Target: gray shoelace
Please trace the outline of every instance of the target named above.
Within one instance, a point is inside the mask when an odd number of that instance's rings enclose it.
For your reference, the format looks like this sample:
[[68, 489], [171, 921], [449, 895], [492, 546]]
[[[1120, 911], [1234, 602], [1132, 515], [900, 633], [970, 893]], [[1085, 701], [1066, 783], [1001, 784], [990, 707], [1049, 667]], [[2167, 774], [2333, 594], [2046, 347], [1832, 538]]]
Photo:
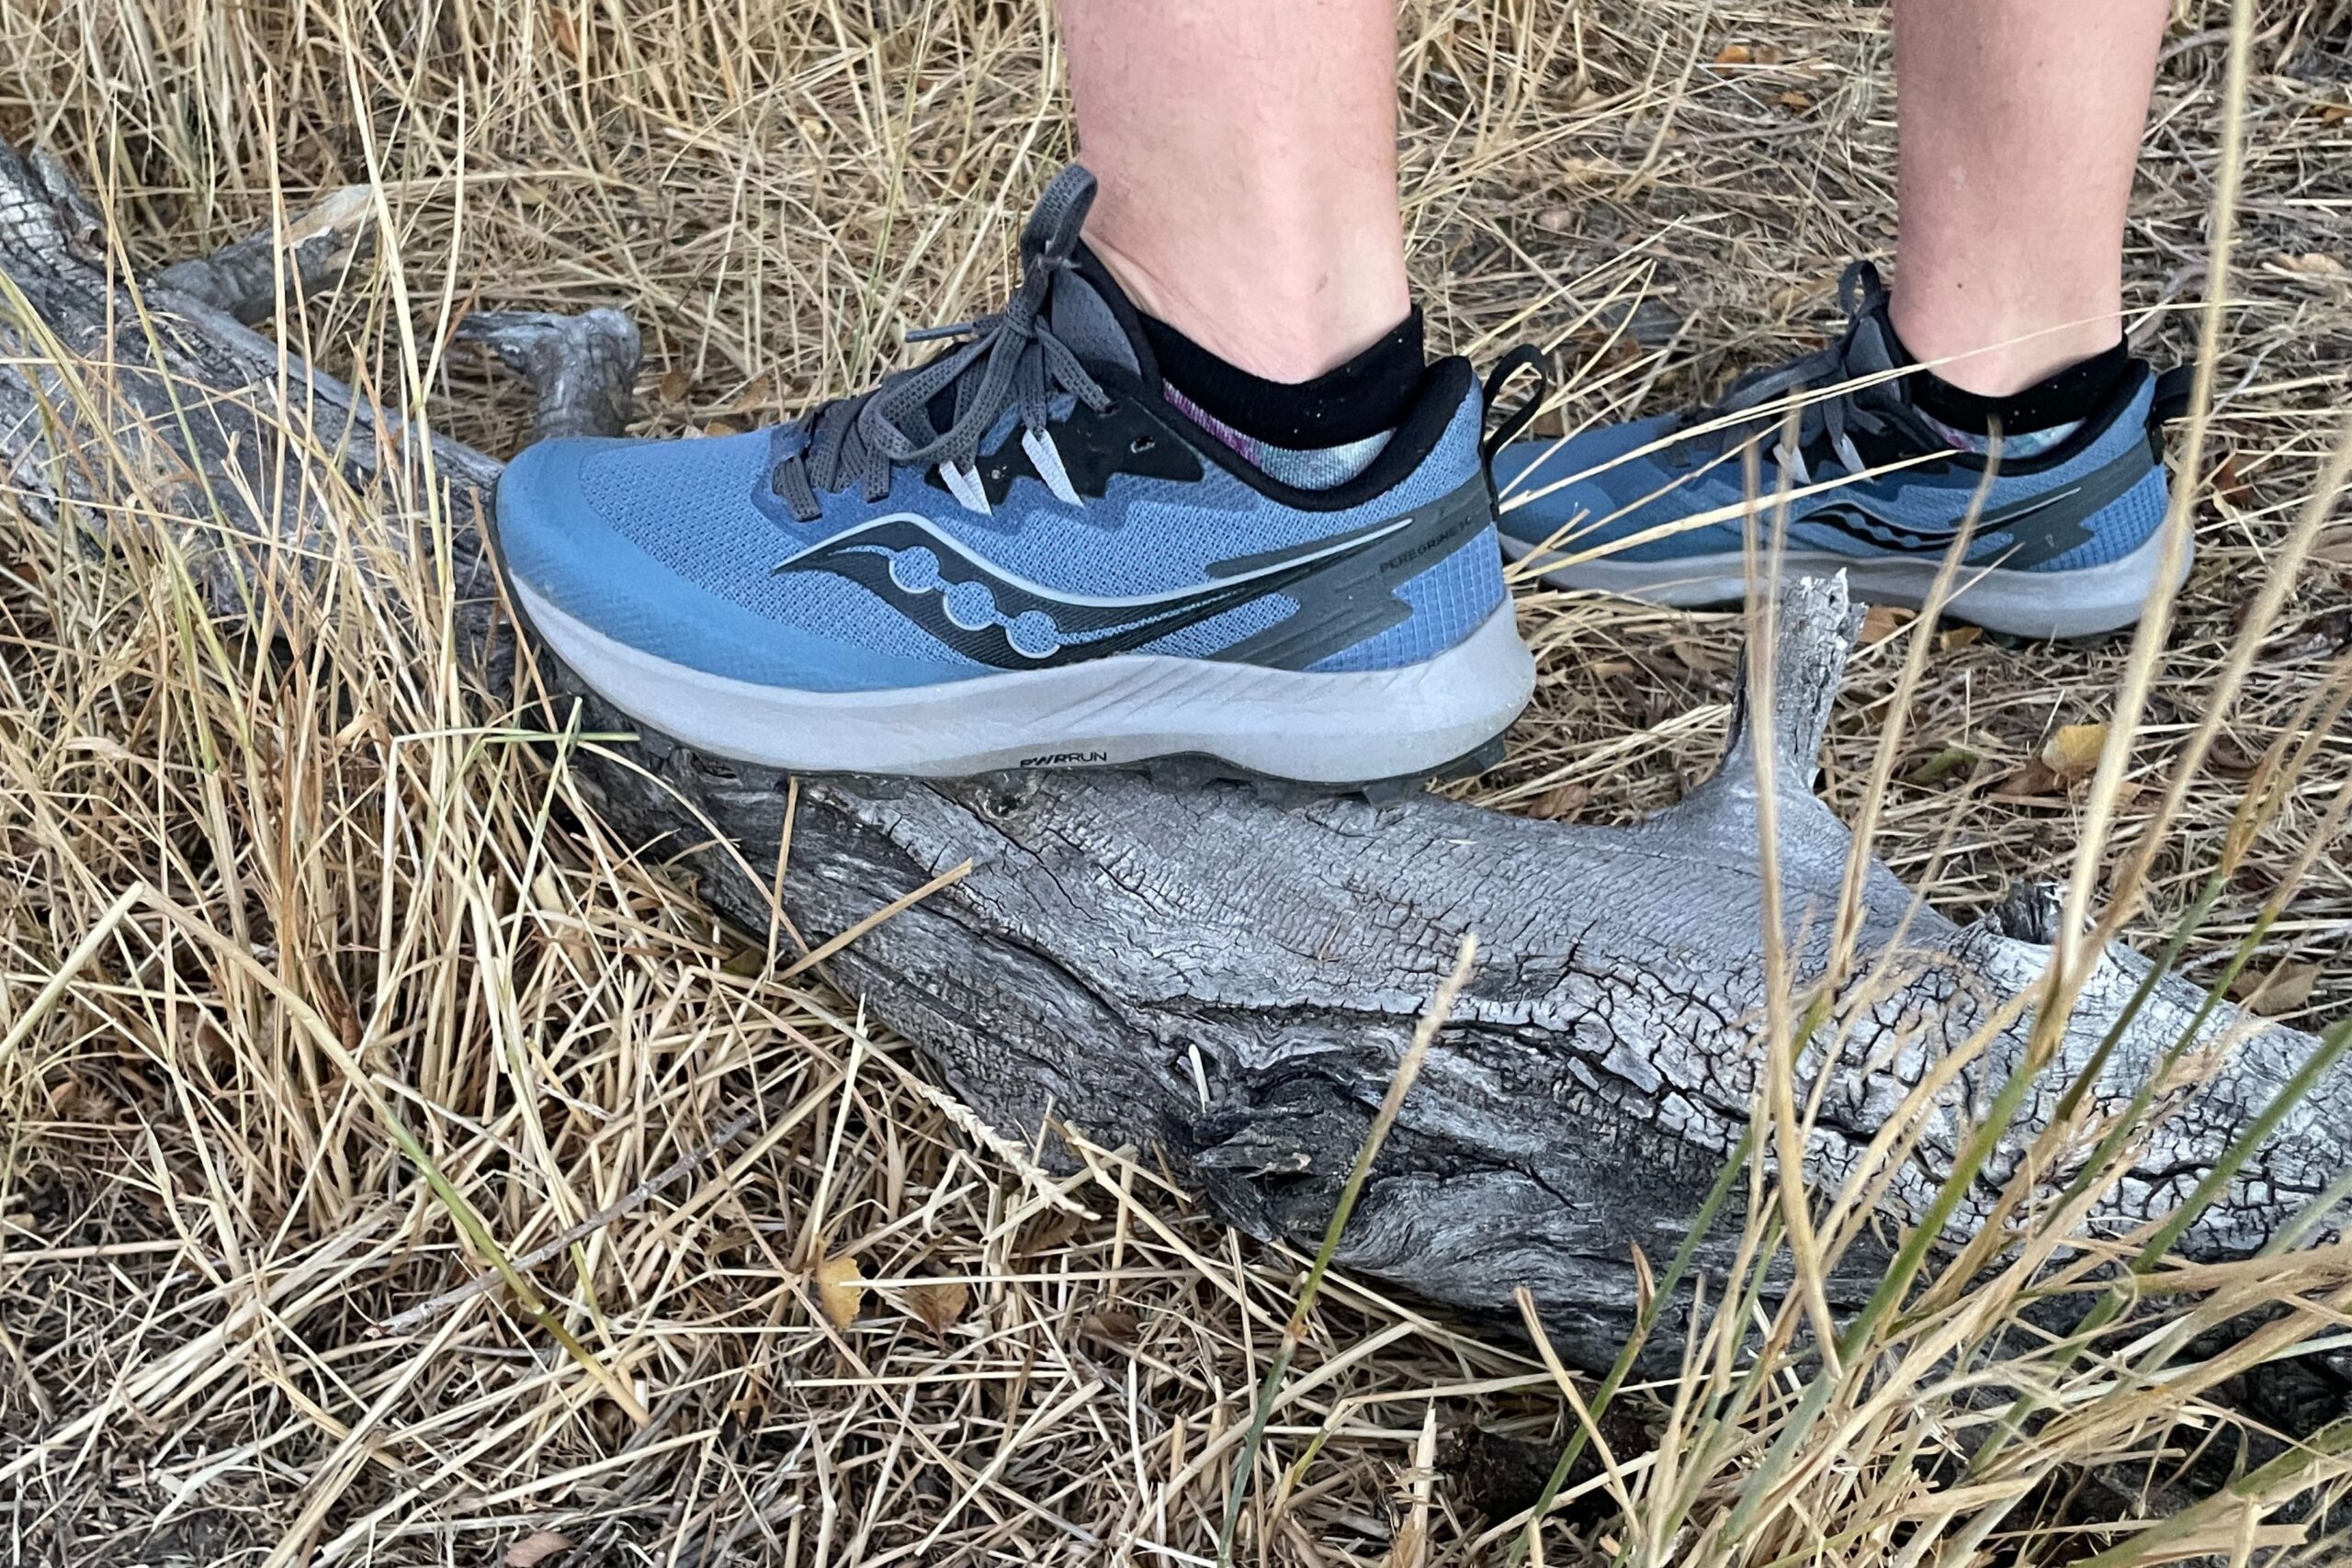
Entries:
[[[1112, 400], [1046, 321], [1055, 277], [1070, 265], [1097, 185], [1086, 169], [1071, 164], [1048, 184], [1021, 239], [1023, 283], [1002, 310], [962, 324], [908, 333], [909, 342], [961, 337], [958, 346], [921, 367], [892, 374], [868, 393], [823, 404], [798, 423], [801, 446], [775, 468], [774, 488], [802, 523], [822, 516], [821, 492], [838, 492], [858, 483], [869, 503], [887, 497], [895, 467], [939, 465], [968, 476], [976, 464], [981, 442], [1008, 408], [1018, 407], [1023, 425], [1034, 436], [1045, 433], [1055, 396], [1067, 393], [1100, 412]], [[952, 391], [954, 413], [945, 429], [934, 429], [931, 408], [936, 399]]]
[[[1691, 457], [1716, 458], [1779, 428], [1787, 410], [1774, 407], [1796, 394], [1826, 389], [1883, 375], [1894, 366], [1884, 344], [1871, 345], [1878, 351], [1860, 359], [1855, 352], [1863, 322], [1881, 314], [1887, 295], [1874, 265], [1860, 259], [1848, 265], [1839, 283], [1839, 300], [1849, 323], [1838, 342], [1785, 365], [1753, 372], [1737, 379], [1718, 404], [1691, 415], [1688, 423], [1698, 427], [1732, 417], [1736, 422], [1694, 437]], [[1890, 382], [1874, 382], [1798, 404], [1799, 423], [1794, 441], [1777, 446], [1772, 453], [1804, 484], [1811, 479], [1803, 451], [1825, 438], [1850, 473], [1863, 473], [1869, 467], [1853, 445], [1853, 432], [1883, 434], [1905, 420], [1901, 395]], [[1751, 421], [1736, 420], [1743, 412], [1768, 408], [1773, 412]]]

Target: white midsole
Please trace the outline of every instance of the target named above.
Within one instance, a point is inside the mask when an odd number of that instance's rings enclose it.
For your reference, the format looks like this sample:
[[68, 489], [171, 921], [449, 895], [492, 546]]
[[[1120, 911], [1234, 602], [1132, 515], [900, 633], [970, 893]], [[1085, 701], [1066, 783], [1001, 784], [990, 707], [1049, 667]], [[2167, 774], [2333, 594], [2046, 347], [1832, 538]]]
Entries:
[[[1955, 616], [2000, 632], [2033, 637], [2074, 637], [2109, 632], [2137, 622], [2157, 583], [2164, 548], [2161, 532], [2127, 555], [2104, 565], [2042, 572], [1992, 567], [1962, 567], [1956, 576], [1950, 611]], [[1555, 587], [1607, 592], [1651, 603], [1686, 608], [1743, 600], [1747, 581], [1744, 556], [1729, 553], [1648, 563], [1600, 557], [1553, 567], [1536, 563], [1543, 581]], [[1781, 559], [1783, 575], [1846, 573], [1856, 600], [1917, 609], [1924, 604], [1942, 563], [1933, 558], [1847, 556], [1828, 551], [1790, 549]], [[1536, 547], [1505, 535], [1502, 547], [1514, 560], [1529, 558]]]
[[672, 662], [605, 637], [517, 581], [512, 585], [530, 622], [569, 668], [625, 713], [663, 734], [709, 754], [789, 771], [868, 773], [944, 778], [1017, 767], [1108, 765], [1190, 753], [1208, 754], [1255, 773], [1324, 784], [1368, 782], [1430, 772], [1464, 755], [1507, 729], [1533, 693], [1534, 667], [1507, 603], [1463, 643], [1422, 663], [1378, 671], [1313, 673], [1189, 658], [1135, 654], [899, 690], [831, 693], [793, 690], [719, 676]]

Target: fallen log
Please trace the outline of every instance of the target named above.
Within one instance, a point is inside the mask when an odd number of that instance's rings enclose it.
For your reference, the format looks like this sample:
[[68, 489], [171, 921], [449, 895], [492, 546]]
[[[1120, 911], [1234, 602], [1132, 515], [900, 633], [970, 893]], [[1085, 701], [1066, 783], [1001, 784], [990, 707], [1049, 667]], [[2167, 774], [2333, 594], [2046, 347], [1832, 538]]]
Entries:
[[[1671, 1253], [1748, 1123], [1770, 1032], [1757, 728], [1768, 743], [1787, 967], [1799, 993], [1828, 974], [1851, 838], [1809, 785], [1853, 629], [1842, 582], [1811, 582], [1785, 596], [1770, 655], [1771, 713], [1737, 724], [1720, 773], [1670, 811], [1623, 830], [1530, 820], [1432, 797], [1281, 804], [1231, 784], [1176, 791], [1125, 774], [1060, 773], [928, 785], [809, 779], [797, 788], [780, 911], [815, 943], [968, 863], [968, 872], [864, 934], [831, 961], [833, 976], [921, 1050], [986, 1122], [1020, 1135], [1054, 1122], [1160, 1156], [1226, 1220], [1257, 1235], [1310, 1241], [1318, 1235], [1417, 1018], [1470, 931], [1478, 963], [1364, 1192], [1340, 1256], [1347, 1266], [1466, 1310], [1508, 1311], [1515, 1287], [1531, 1287], [1572, 1359], [1605, 1364], [1634, 1319], [1637, 1247]], [[235, 279], [273, 278], [248, 250], [209, 272], [205, 299], [111, 266], [95, 213], [54, 164], [0, 154], [0, 459], [15, 503], [46, 525], [89, 530], [110, 474], [142, 473], [161, 495], [142, 514], [198, 518], [214, 602], [234, 615], [255, 591], [299, 593], [334, 546], [321, 535], [320, 464], [366, 492], [437, 497], [412, 547], [442, 554], [460, 630], [495, 691], [508, 670], [507, 616], [479, 528], [499, 463], [454, 441], [414, 433], [240, 321], [260, 313]], [[1794, 1063], [1799, 1101], [1818, 1095], [1807, 1173], [1831, 1188], [1855, 1175], [1913, 1089], [1973, 1040], [1982, 1046], [1916, 1122], [1916, 1145], [1884, 1174], [1879, 1209], [1899, 1227], [1920, 1219], [1996, 1089], [2025, 1058], [2052, 910], [2029, 897], [1971, 926], [1944, 919], [1875, 863], [1860, 878], [1854, 963], [1833, 979], [1829, 1020]], [[698, 854], [711, 907], [749, 931], [766, 931], [778, 905], [743, 866], [775, 866], [787, 818], [784, 781], [645, 736], [630, 758], [569, 755], [611, 826], [641, 844], [730, 844]], [[2314, 1039], [2220, 1005], [2193, 1051], [2222, 1058], [2164, 1091], [2089, 1224], [2122, 1230], [2172, 1211], [2319, 1047]], [[1950, 1217], [1955, 1238], [1993, 1216], [2000, 1186], [2110, 1032], [2091, 1108], [2123, 1106], [2199, 1017], [2204, 993], [2170, 976], [2125, 1020], [2148, 961], [2119, 947], [2102, 954], [1989, 1166]], [[2352, 1163], [2352, 1076], [2338, 1069], [2288, 1115], [2180, 1239], [2197, 1257], [2259, 1248]], [[539, 384], [544, 430], [611, 429], [626, 408], [635, 334], [611, 313], [480, 318], [467, 329]], [[283, 254], [295, 283], [322, 282], [349, 254], [322, 236], [338, 221], [361, 239], [368, 206], [351, 201]], [[1831, 1306], [1859, 1301], [1877, 1274], [1866, 1240], [1828, 1283]], [[581, 692], [578, 721], [592, 731], [635, 728]], [[1702, 1268], [1729, 1262], [1728, 1235], [1700, 1248]]]

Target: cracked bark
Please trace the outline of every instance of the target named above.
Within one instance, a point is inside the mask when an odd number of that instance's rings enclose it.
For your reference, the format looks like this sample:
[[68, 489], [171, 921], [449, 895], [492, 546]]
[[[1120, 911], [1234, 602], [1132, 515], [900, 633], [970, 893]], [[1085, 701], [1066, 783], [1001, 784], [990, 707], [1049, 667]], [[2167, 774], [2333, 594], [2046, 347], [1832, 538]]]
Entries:
[[[1068, 773], [934, 785], [806, 781], [782, 905], [810, 942], [844, 929], [967, 858], [970, 874], [863, 937], [831, 963], [835, 976], [922, 1052], [987, 1122], [1022, 1134], [1049, 1119], [1162, 1152], [1223, 1218], [1254, 1234], [1312, 1243], [1423, 1004], [1470, 929], [1483, 956], [1365, 1191], [1342, 1250], [1347, 1266], [1474, 1312], [1507, 1310], [1513, 1287], [1531, 1286], [1575, 1359], [1603, 1363], [1622, 1342], [1636, 1300], [1629, 1248], [1671, 1252], [1742, 1128], [1758, 1079], [1764, 993], [1755, 773], [1736, 736], [1722, 773], [1675, 808], [1626, 830], [1538, 822], [1428, 797], [1381, 806], [1339, 799], [1285, 810], [1235, 787], [1168, 794], [1133, 777]], [[0, 457], [18, 502], [45, 521], [82, 520], [100, 443], [140, 455], [150, 473], [236, 474], [205, 505], [283, 495], [268, 517], [158, 504], [141, 515], [213, 515], [222, 533], [315, 545], [323, 522], [305, 484], [276, 482], [338, 441], [353, 484], [413, 494], [423, 443], [383, 438], [393, 422], [318, 371], [294, 367], [286, 407], [278, 346], [157, 276], [148, 299], [168, 321], [161, 365], [76, 230], [94, 220], [58, 183], [0, 146], [0, 261], [32, 315], [0, 314]], [[1966, 928], [1920, 907], [1883, 866], [1863, 884], [1863, 976], [1845, 988], [1846, 1029], [1801, 1062], [1801, 1090], [1822, 1080], [1824, 1116], [1807, 1154], [1816, 1179], [1839, 1182], [1911, 1085], [2041, 970], [2034, 900]], [[1774, 654], [1781, 892], [1799, 981], [1822, 973], [1849, 837], [1806, 785], [1851, 636], [1842, 584], [1810, 583], [1785, 599]], [[2126, 1181], [2093, 1220], [2107, 1228], [2175, 1204], [2317, 1045], [2309, 1036], [2222, 1008], [2207, 1032], [2228, 1058], [2206, 1084], [2167, 1096]], [[700, 840], [687, 800], [761, 869], [775, 863], [785, 802], [777, 779], [646, 737], [638, 755], [653, 778], [582, 755], [572, 764], [614, 826], [644, 842]], [[2183, 1240], [2192, 1254], [2226, 1256], [2256, 1248], [2352, 1158], [2352, 1077], [2339, 1070], [2266, 1145]], [[469, 329], [537, 381], [542, 431], [611, 429], [624, 412], [635, 337], [612, 311], [580, 319], [494, 317]], [[499, 464], [453, 441], [432, 440], [462, 626], [494, 689], [504, 668], [497, 588], [476, 525]], [[2118, 1015], [2146, 964], [2120, 948], [2106, 953], [2007, 1143], [2001, 1175]], [[2024, 1049], [2012, 1027], [1962, 1077], [1884, 1199], [1897, 1224], [1920, 1213], [1979, 1108]], [[2099, 1091], [2119, 1105], [2192, 1020], [2201, 994], [2167, 978], [2107, 1063]], [[725, 853], [698, 856], [711, 907], [749, 930], [765, 930], [771, 901]], [[257, 575], [291, 592], [284, 554], [220, 544], [206, 580], [227, 612]], [[1876, 1280], [1875, 1259], [1855, 1254], [1831, 1294], [1850, 1303]], [[214, 389], [196, 418], [175, 415], [166, 379]], [[1970, 1194], [1955, 1229], [1983, 1221], [1991, 1190]], [[632, 728], [582, 694], [591, 728]], [[1729, 1236], [1702, 1248], [1702, 1268], [1728, 1261]]]

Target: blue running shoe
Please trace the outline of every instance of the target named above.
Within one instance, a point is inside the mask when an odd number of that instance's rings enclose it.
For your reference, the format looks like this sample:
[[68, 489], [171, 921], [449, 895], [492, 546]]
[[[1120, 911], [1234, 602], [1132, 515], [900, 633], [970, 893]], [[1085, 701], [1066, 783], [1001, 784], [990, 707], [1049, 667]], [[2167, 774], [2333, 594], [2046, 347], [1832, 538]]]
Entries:
[[1337, 786], [1430, 774], [1490, 748], [1532, 695], [1534, 671], [1503, 584], [1478, 389], [1464, 360], [1430, 366], [1415, 408], [1361, 476], [1332, 490], [1295, 490], [1262, 474], [1170, 404], [1131, 304], [1080, 240], [1094, 181], [1075, 166], [1052, 182], [1021, 240], [1024, 281], [1003, 311], [937, 334], [964, 340], [927, 363], [783, 427], [724, 439], [548, 441], [506, 468], [496, 499], [496, 542], [514, 598], [545, 643], [587, 684], [645, 725], [711, 754], [787, 770], [949, 777], [1001, 769], [1125, 764], [1195, 754], [1246, 773]]
[[[1742, 517], [1747, 506], [1745, 447], [1764, 442], [1760, 482], [1768, 522], [1781, 491], [1791, 496], [1783, 569], [1792, 573], [1846, 570], [1858, 599], [1916, 608], [1923, 604], [1982, 487], [1986, 493], [1955, 581], [1951, 614], [1995, 630], [2035, 637], [2091, 636], [2133, 624], [2156, 586], [2169, 491], [2159, 431], [2182, 400], [2179, 372], [2160, 378], [2134, 360], [2106, 405], [2064, 439], [2030, 455], [2002, 457], [1987, 487], [1985, 457], [1961, 450], [1913, 406], [1878, 274], [1866, 261], [1849, 268], [1840, 293], [1850, 322], [1838, 344], [1787, 366], [1743, 378], [1718, 407], [1590, 430], [1558, 442], [1514, 442], [1498, 458], [1504, 548], [1514, 559], [1532, 557], [1544, 582], [1687, 606], [1740, 601], [1746, 589]], [[1791, 404], [1802, 404], [1801, 424], [1793, 449], [1781, 439]]]

